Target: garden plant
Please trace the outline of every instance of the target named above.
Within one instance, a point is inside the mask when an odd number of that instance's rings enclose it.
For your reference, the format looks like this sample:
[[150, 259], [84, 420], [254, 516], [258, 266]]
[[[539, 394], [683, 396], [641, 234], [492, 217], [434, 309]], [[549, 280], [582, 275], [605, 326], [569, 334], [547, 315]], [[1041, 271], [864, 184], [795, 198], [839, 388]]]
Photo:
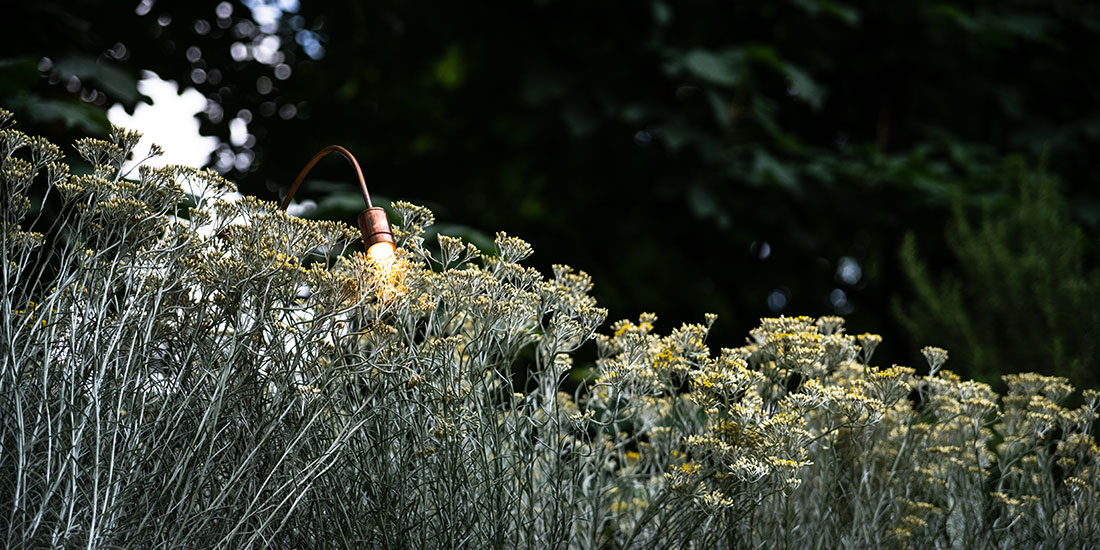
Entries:
[[[297, 219], [265, 201], [234, 195], [235, 186], [212, 171], [178, 167], [124, 169], [139, 136], [117, 128], [109, 141], [81, 139], [74, 149], [92, 168], [77, 175], [59, 147], [16, 130], [10, 112], [0, 111], [3, 318], [0, 333], [0, 545], [9, 548], [1092, 548], [1100, 546], [1100, 454], [1093, 433], [1100, 392], [1075, 392], [1064, 379], [1027, 374], [1005, 376], [1006, 395], [946, 370], [947, 351], [926, 347], [927, 367], [876, 366], [873, 357], [879, 336], [847, 334], [841, 317], [763, 319], [742, 346], [711, 351], [706, 339], [715, 315], [659, 335], [651, 314], [601, 327], [607, 316], [591, 296], [590, 277], [563, 265], [547, 276], [521, 263], [533, 252], [525, 241], [500, 233], [489, 251], [449, 236], [424, 239], [434, 216], [424, 207], [394, 202], [398, 258], [378, 264], [355, 248], [356, 232], [340, 223]], [[576, 349], [593, 339], [599, 358], [585, 382], [565, 392]]]

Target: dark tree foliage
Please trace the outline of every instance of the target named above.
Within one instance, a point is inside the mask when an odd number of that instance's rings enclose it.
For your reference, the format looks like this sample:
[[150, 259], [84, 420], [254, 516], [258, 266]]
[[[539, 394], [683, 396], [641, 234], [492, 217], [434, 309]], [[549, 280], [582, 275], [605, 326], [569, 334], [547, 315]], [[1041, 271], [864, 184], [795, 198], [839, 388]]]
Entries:
[[[907, 340], [889, 305], [907, 286], [896, 252], [905, 232], [916, 234], [932, 273], [958, 269], [942, 237], [956, 195], [965, 217], [993, 198], [1011, 194], [1004, 157], [1015, 153], [1033, 162], [1043, 153], [1071, 208], [1064, 222], [1082, 226], [1094, 237], [1099, 220], [1100, 59], [1090, 54], [1100, 32], [1100, 7], [1084, 2], [717, 2], [422, 2], [170, 2], [145, 0], [137, 5], [85, 1], [20, 3], [5, 7], [0, 98], [28, 122], [103, 123], [93, 104], [136, 103], [135, 77], [144, 69], [195, 87], [210, 99], [202, 130], [227, 142], [210, 161], [241, 183], [244, 192], [275, 199], [314, 151], [336, 142], [356, 152], [377, 195], [428, 203], [451, 227], [443, 229], [484, 243], [483, 229], [502, 228], [531, 240], [541, 262], [562, 261], [592, 272], [600, 300], [617, 318], [652, 309], [674, 325], [712, 310], [721, 316], [713, 337], [730, 346], [762, 315], [843, 313], [853, 329], [881, 331], [889, 342], [907, 342], [905, 352], [883, 354], [898, 362], [913, 362], [916, 348], [933, 342]], [[358, 206], [345, 167], [335, 160], [323, 163], [302, 193], [321, 201], [316, 215], [350, 220]], [[237, 117], [248, 123], [249, 140], [230, 145], [228, 122]], [[282, 13], [268, 25], [250, 6]], [[1084, 250], [1086, 270], [1093, 268], [1095, 239]]]

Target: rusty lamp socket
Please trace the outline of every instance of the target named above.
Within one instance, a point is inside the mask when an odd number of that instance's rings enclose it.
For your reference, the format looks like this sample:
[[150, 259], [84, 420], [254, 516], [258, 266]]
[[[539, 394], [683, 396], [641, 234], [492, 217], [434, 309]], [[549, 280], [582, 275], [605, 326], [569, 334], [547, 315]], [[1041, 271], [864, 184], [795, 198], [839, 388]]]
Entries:
[[371, 207], [362, 211], [358, 216], [358, 223], [365, 248], [369, 250], [374, 245], [380, 243], [388, 243], [392, 246], [396, 247], [394, 237], [388, 219], [388, 215], [384, 209], [380, 207]]

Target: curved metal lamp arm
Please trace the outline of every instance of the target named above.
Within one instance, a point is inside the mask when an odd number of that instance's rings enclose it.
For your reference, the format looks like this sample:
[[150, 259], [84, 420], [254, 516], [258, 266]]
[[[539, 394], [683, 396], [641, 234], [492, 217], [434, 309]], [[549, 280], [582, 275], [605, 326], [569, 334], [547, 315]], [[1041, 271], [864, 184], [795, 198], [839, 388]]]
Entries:
[[311, 170], [323, 157], [332, 152], [337, 152], [344, 156], [354, 168], [356, 172], [360, 188], [365, 202], [368, 208], [373, 208], [373, 207], [361, 168], [354, 156], [344, 147], [337, 145], [331, 145], [324, 148], [319, 152], [310, 160], [299, 174], [289, 190], [280, 208], [285, 211], [289, 205], [292, 198], [306, 176]]
[[324, 148], [310, 160], [296, 178], [282, 204], [281, 209], [285, 211], [289, 205], [292, 198], [306, 176], [321, 158], [332, 152], [337, 152], [344, 156], [355, 169], [361, 191], [367, 208], [358, 215], [357, 219], [365, 249], [374, 258], [379, 261], [391, 261], [396, 245], [389, 223], [387, 214], [382, 207], [373, 207], [361, 168], [354, 156], [344, 147], [337, 145], [331, 145]]

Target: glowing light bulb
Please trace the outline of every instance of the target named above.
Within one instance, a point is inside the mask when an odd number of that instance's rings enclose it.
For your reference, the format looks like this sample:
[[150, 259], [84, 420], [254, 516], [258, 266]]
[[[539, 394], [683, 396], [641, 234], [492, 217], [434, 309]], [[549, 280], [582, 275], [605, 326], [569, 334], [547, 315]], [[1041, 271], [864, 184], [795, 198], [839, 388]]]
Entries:
[[375, 261], [381, 264], [387, 264], [392, 263], [395, 257], [395, 249], [393, 244], [388, 242], [377, 242], [370, 246], [367, 252], [370, 257]]

